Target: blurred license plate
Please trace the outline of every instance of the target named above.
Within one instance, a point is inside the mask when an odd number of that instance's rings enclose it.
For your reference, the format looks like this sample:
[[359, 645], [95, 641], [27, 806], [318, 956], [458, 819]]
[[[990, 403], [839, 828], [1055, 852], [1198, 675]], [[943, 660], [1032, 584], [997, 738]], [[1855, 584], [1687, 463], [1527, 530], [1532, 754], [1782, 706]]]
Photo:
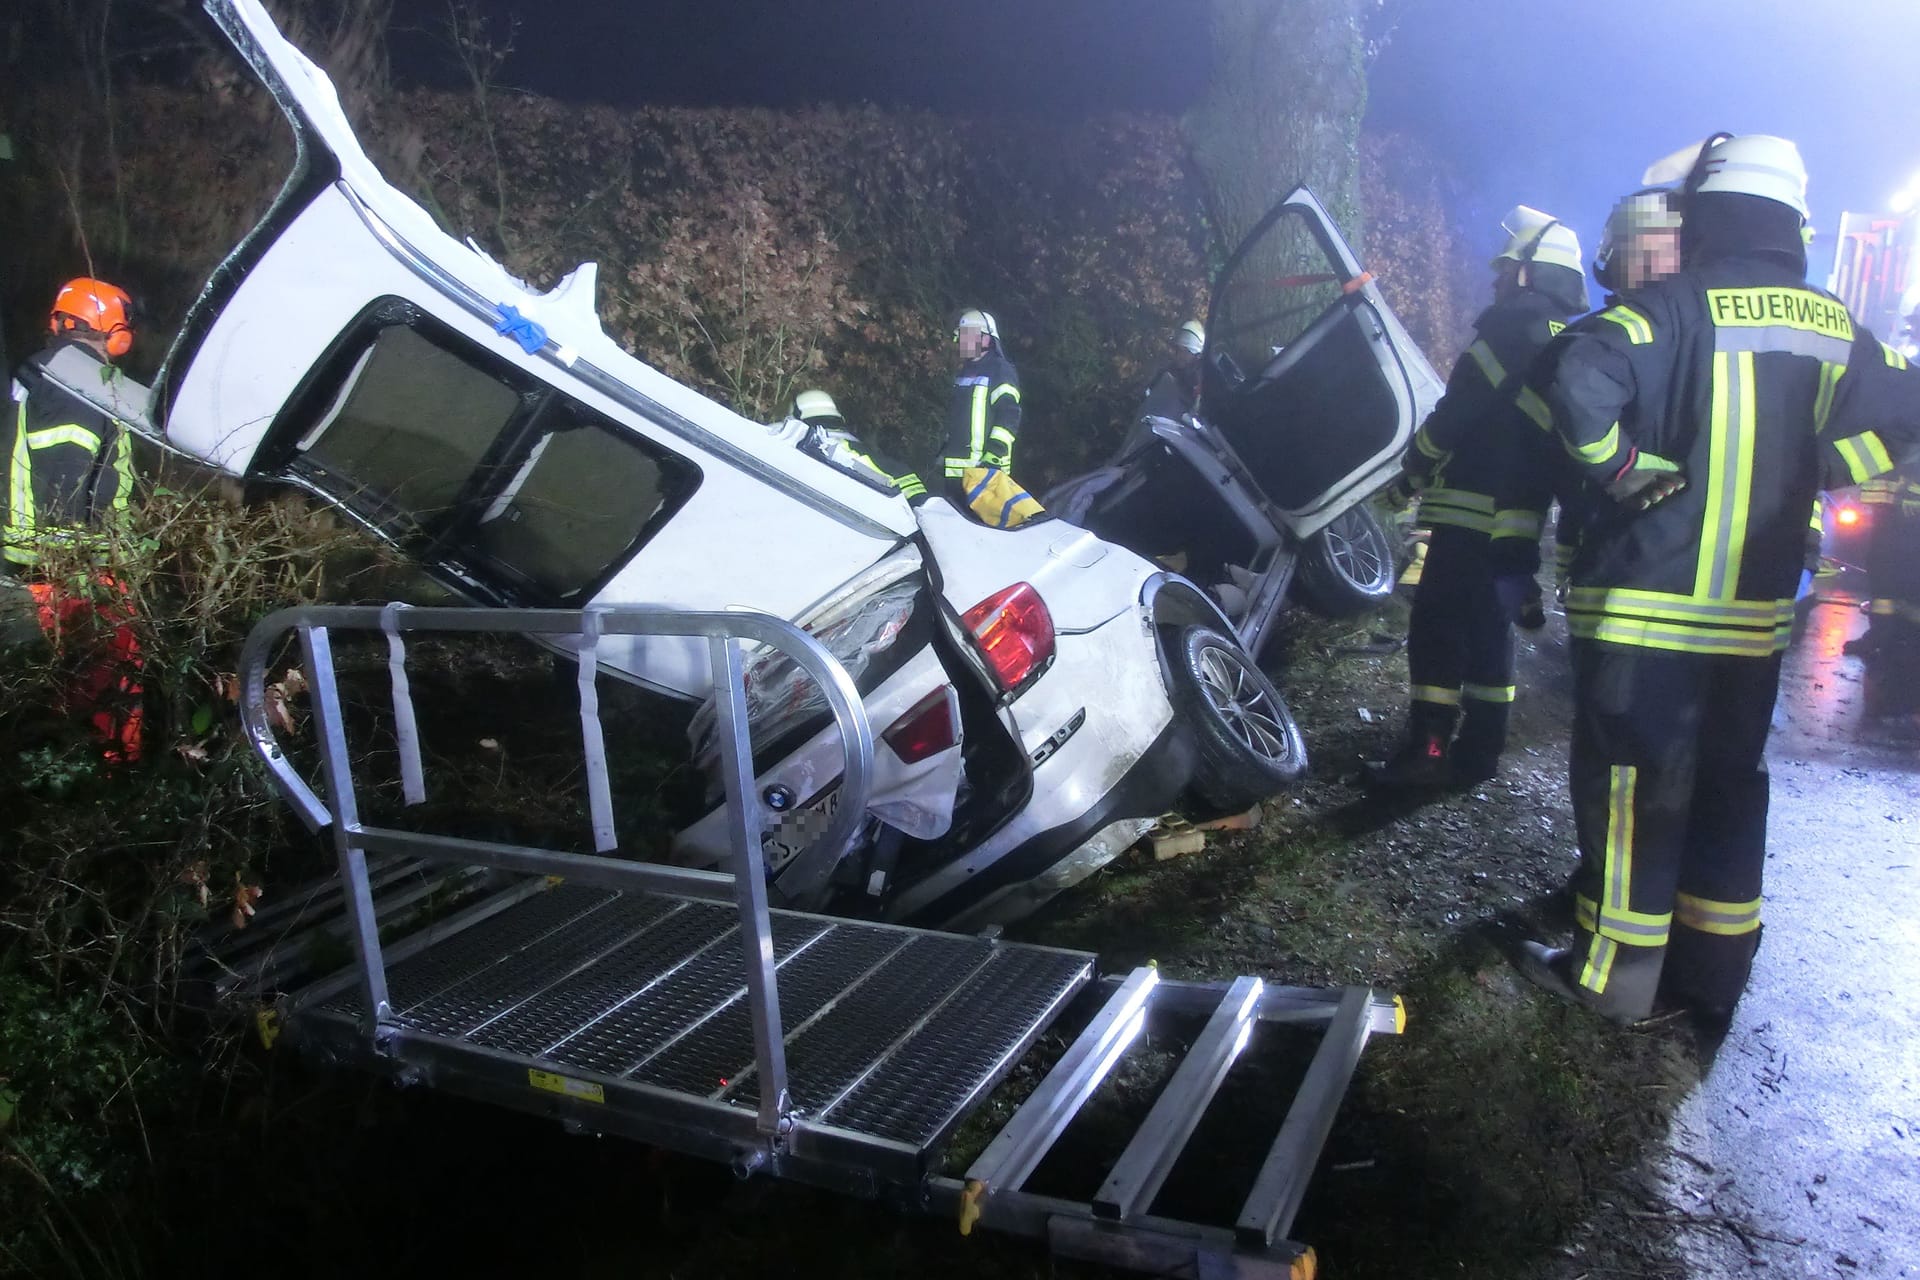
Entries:
[[783, 816], [763, 840], [764, 861], [770, 869], [777, 870], [820, 839], [826, 833], [839, 806], [840, 788], [837, 780], [828, 790], [818, 795], [806, 804]]

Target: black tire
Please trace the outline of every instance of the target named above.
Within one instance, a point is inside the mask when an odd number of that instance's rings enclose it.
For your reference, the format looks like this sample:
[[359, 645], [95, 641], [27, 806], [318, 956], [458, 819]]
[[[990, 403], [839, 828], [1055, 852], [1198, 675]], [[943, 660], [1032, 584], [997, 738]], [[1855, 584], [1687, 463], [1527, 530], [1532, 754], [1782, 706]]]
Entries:
[[1175, 712], [1190, 728], [1199, 758], [1190, 788], [1198, 798], [1224, 814], [1242, 811], [1301, 777], [1308, 765], [1302, 732], [1278, 691], [1236, 640], [1209, 626], [1189, 626], [1168, 634], [1171, 695]]
[[1368, 503], [1348, 509], [1308, 541], [1299, 562], [1299, 582], [1305, 602], [1318, 613], [1331, 618], [1353, 617], [1377, 607], [1390, 597], [1395, 589], [1397, 557], [1394, 542]]

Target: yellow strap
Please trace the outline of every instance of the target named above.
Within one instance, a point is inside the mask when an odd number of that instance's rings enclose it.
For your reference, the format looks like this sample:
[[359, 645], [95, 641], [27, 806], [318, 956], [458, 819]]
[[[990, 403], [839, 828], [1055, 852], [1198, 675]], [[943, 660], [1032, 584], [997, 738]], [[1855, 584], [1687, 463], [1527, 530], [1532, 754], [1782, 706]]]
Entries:
[[1468, 683], [1463, 685], [1461, 691], [1462, 697], [1483, 702], [1509, 704], [1515, 701], [1516, 687], [1511, 685], [1505, 686], [1493, 686]]
[[1412, 700], [1450, 707], [1458, 707], [1461, 701], [1461, 693], [1459, 689], [1427, 685], [1414, 685], [1411, 690]]
[[1546, 402], [1530, 387], [1523, 386], [1516, 397], [1516, 404], [1528, 418], [1544, 431], [1550, 431], [1554, 428], [1551, 411]]

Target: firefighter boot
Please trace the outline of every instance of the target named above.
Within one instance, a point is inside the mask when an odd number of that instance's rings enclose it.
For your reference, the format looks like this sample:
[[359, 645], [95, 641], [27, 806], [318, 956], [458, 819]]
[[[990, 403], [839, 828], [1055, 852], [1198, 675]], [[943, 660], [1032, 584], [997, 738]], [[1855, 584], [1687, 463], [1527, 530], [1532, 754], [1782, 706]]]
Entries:
[[1500, 759], [1506, 745], [1510, 708], [1510, 703], [1467, 698], [1463, 701], [1464, 711], [1460, 729], [1451, 747], [1451, 781], [1457, 785], [1469, 785], [1488, 780], [1496, 776]]
[[1576, 972], [1592, 970], [1575, 949], [1551, 947], [1535, 941], [1525, 941], [1510, 960], [1525, 978], [1554, 996], [1589, 1009], [1618, 1026], [1632, 1026], [1644, 1022], [1654, 1015], [1656, 989], [1662, 965], [1660, 955], [1648, 948], [1648, 955], [1631, 955], [1639, 949], [1618, 948], [1617, 956], [1626, 963], [1609, 966], [1612, 971], [1604, 978], [1605, 990], [1598, 993], [1577, 979]]
[[1453, 708], [1416, 701], [1409, 716], [1407, 739], [1398, 751], [1386, 761], [1369, 769], [1366, 780], [1370, 786], [1391, 790], [1411, 790], [1446, 786], [1452, 781], [1448, 745], [1457, 714]]
[[1724, 1034], [1747, 984], [1763, 931], [1763, 926], [1741, 935], [1712, 934], [1676, 924], [1671, 933], [1659, 990], [1661, 1004], [1687, 1008], [1701, 1028]]

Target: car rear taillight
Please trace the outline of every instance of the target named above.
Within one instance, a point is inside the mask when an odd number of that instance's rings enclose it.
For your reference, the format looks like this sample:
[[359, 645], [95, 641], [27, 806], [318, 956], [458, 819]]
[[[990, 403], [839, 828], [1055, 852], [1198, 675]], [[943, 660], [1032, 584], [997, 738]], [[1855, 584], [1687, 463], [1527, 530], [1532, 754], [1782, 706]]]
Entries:
[[959, 740], [955, 701], [952, 691], [943, 685], [919, 701], [881, 734], [883, 739], [905, 765], [917, 763], [956, 745]]
[[962, 618], [1004, 691], [1013, 692], [1037, 674], [1054, 655], [1055, 637], [1051, 616], [1042, 598], [1028, 583], [1018, 583], [991, 596], [964, 612]]

